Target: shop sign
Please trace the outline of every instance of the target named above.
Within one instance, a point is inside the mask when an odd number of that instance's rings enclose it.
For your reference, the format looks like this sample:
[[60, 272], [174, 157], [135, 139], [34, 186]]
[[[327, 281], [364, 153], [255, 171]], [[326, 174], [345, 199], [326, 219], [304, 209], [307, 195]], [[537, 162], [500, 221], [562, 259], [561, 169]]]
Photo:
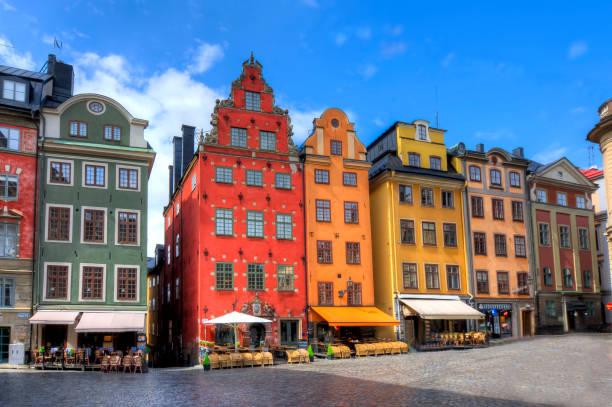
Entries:
[[476, 306], [481, 310], [494, 310], [492, 309], [501, 310], [512, 310], [512, 304], [504, 303], [480, 303]]
[[29, 316], [29, 313], [18, 313], [18, 318], [29, 318], [30, 314]]
[[608, 310], [612, 310], [612, 303], [607, 303], [606, 308]]

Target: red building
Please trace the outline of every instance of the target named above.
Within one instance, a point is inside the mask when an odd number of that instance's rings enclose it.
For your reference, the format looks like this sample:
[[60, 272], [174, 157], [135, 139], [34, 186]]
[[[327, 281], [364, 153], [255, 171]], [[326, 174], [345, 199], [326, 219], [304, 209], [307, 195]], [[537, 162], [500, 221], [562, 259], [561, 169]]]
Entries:
[[[229, 345], [236, 340], [244, 346], [266, 344], [294, 344], [306, 336], [305, 308], [306, 304], [303, 185], [302, 166], [291, 138], [292, 129], [287, 111], [275, 106], [273, 92], [261, 75], [262, 65], [252, 57], [242, 64], [241, 76], [232, 82], [230, 98], [217, 103], [212, 116], [212, 129], [204, 140], [201, 136], [194, 156], [194, 127], [183, 126], [183, 137], [174, 137], [174, 165], [170, 169], [170, 203], [164, 210], [166, 259], [162, 276], [162, 339], [167, 333], [168, 343], [166, 353], [180, 362], [195, 363], [199, 355], [199, 340], [206, 340]], [[205, 325], [206, 320], [221, 316], [234, 310], [269, 319], [273, 324], [242, 326], [236, 339], [229, 327]]]

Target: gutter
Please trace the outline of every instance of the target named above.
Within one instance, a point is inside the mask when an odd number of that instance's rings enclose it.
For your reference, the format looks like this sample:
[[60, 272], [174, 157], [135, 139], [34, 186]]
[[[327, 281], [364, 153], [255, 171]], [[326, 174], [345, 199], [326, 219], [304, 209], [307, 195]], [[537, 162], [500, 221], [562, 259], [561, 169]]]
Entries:
[[[37, 222], [38, 208], [38, 180], [39, 158], [38, 138], [40, 134], [40, 128], [36, 120], [34, 120], [35, 111], [32, 111], [32, 118], [37, 129], [36, 153], [35, 164], [35, 174], [34, 187], [35, 191], [34, 202], [33, 235], [32, 260], [33, 260], [31, 282], [32, 286], [31, 305], [30, 310], [32, 316], [34, 313], [34, 301], [35, 271], [37, 267], [37, 258], [36, 254], [37, 250], [37, 232], [38, 226]], [[45, 123], [45, 119], [38, 109], [37, 112], [43, 123], [43, 138], [44, 140]], [[30, 351], [32, 348], [33, 324], [30, 324]]]
[[308, 269], [307, 244], [307, 232], [306, 228], [307, 224], [306, 218], [307, 214], [306, 209], [306, 195], [305, 188], [306, 190], [305, 171], [305, 156], [304, 161], [298, 165], [302, 164], [302, 199], [303, 203], [302, 210], [303, 227], [304, 245], [304, 270], [305, 292], [305, 303], [306, 333], [306, 339], [308, 344], [310, 344], [310, 337], [308, 333], [309, 315], [309, 308], [308, 304], [309, 300], [308, 293], [308, 282], [309, 278]]

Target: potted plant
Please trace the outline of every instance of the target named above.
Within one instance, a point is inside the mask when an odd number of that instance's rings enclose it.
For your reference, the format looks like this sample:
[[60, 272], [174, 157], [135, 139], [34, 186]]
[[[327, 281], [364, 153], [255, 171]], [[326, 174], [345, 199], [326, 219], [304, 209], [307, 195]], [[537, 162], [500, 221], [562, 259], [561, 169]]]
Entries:
[[311, 344], [309, 344], [307, 349], [309, 357], [310, 362], [314, 362], [314, 352], [313, 352]]
[[332, 359], [334, 358], [334, 353], [332, 348], [331, 343], [328, 343], [327, 352], [327, 358], [331, 360]]
[[205, 356], [203, 363], [203, 367], [204, 371], [209, 371], [211, 367], [210, 366], [210, 361], [208, 355], [208, 353], [206, 353]]

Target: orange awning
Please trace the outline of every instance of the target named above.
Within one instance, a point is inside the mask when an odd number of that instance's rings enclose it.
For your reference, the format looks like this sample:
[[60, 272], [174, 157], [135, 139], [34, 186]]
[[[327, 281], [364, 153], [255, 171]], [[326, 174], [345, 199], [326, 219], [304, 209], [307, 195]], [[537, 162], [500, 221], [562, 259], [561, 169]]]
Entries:
[[313, 311], [326, 321], [332, 326], [392, 326], [401, 324], [397, 320], [385, 313], [375, 307], [311, 307]]

